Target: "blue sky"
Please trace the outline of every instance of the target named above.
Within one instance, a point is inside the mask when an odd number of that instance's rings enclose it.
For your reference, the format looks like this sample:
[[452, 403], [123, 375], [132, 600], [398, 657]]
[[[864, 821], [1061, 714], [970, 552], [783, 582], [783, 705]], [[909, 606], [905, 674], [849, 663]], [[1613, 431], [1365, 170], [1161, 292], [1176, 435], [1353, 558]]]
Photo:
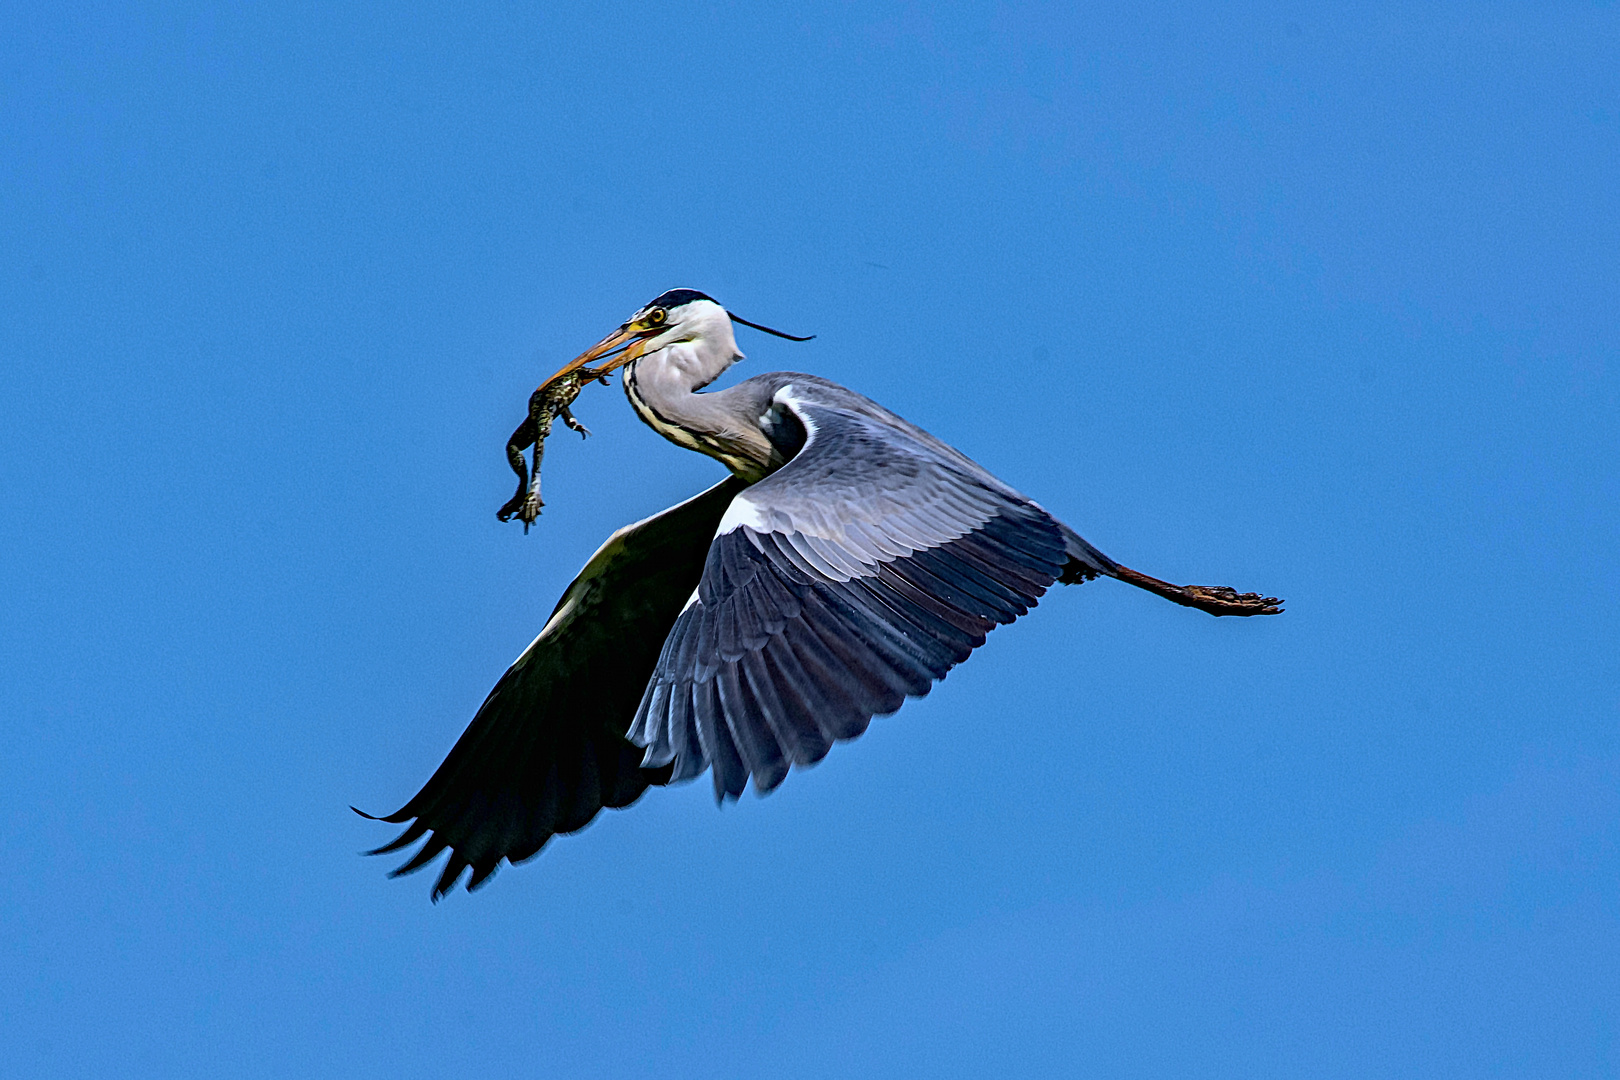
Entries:
[[[0, 707], [0, 1039], [14, 1076], [435, 1076], [461, 1069], [558, 1077], [1615, 1076], [1620, 1068], [1620, 673], [1613, 564], [1620, 547], [1620, 10], [1611, 4], [1154, 6], [793, 4], [352, 6], [288, 4], [9, 6], [0, 72]], [[391, 835], [346, 808], [394, 809], [426, 778], [583, 560], [610, 531], [712, 483], [719, 468], [642, 428], [614, 389], [588, 392], [577, 409], [597, 437], [552, 441], [545, 516], [529, 536], [493, 517], [512, 487], [501, 449], [536, 382], [669, 286], [701, 287], [750, 319], [819, 337], [804, 346], [748, 334], [740, 375], [793, 367], [845, 382], [958, 445], [1125, 563], [1166, 578], [1267, 590], [1290, 601], [1280, 619], [1216, 621], [1107, 581], [1055, 592], [936, 689], [771, 795], [716, 811], [706, 782], [654, 793], [469, 895], [429, 905], [425, 875], [394, 882], [356, 852]]]

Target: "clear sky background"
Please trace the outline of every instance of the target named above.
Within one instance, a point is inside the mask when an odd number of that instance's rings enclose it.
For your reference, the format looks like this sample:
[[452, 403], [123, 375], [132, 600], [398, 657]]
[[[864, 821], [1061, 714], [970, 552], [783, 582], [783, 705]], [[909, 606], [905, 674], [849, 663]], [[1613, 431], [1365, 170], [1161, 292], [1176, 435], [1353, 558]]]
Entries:
[[[750, 4], [355, 6], [323, 3], [7, 6], [0, 69], [0, 1026], [7, 1076], [1106, 1077], [1620, 1076], [1620, 111], [1620, 8], [1602, 3], [1221, 6]], [[589, 390], [577, 409], [597, 436], [552, 440], [545, 516], [529, 536], [493, 516], [513, 487], [502, 449], [536, 382], [668, 286], [703, 288], [747, 318], [818, 338], [801, 346], [743, 331], [741, 375], [793, 367], [845, 382], [957, 445], [1128, 564], [1165, 578], [1265, 590], [1290, 602], [1281, 618], [1218, 621], [1109, 581], [1057, 591], [934, 690], [768, 797], [716, 810], [707, 781], [653, 793], [468, 895], [428, 903], [429, 875], [394, 881], [358, 852], [394, 835], [346, 809], [393, 810], [427, 777], [591, 550], [613, 529], [700, 490], [722, 471], [640, 426], [615, 388]]]

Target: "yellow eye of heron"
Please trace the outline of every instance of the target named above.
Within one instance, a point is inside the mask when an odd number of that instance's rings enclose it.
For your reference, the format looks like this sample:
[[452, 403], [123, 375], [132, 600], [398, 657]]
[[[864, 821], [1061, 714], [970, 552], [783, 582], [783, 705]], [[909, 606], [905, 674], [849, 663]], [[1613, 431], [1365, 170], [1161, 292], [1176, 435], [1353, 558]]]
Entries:
[[647, 315], [644, 321], [650, 325], [657, 326], [663, 325], [667, 318], [667, 312], [661, 308], [653, 308]]

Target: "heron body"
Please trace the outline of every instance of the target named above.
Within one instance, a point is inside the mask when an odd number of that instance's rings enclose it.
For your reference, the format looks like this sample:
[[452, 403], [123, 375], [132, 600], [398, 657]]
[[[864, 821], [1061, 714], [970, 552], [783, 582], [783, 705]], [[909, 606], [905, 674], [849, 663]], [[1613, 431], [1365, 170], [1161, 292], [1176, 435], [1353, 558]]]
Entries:
[[775, 371], [711, 393], [703, 390], [740, 359], [729, 314], [704, 293], [672, 289], [553, 377], [600, 377], [622, 367], [624, 392], [640, 418], [675, 444], [719, 459], [732, 476], [690, 500], [613, 534], [573, 581], [536, 639], [502, 676], [449, 756], [418, 794], [385, 821], [410, 825], [378, 854], [428, 840], [396, 874], [418, 869], [449, 848], [432, 896], [443, 896], [470, 866], [469, 890], [484, 882], [502, 862], [532, 858], [553, 835], [580, 830], [603, 807], [625, 807], [650, 787], [711, 774], [717, 799], [737, 798], [750, 781], [763, 794], [910, 698], [923, 695], [999, 626], [1025, 614], [1052, 585], [1109, 576], [1215, 614], [1271, 614], [1277, 599], [1220, 588], [1171, 585], [1117, 564], [1042, 508], [954, 449], [861, 395], [813, 375]]

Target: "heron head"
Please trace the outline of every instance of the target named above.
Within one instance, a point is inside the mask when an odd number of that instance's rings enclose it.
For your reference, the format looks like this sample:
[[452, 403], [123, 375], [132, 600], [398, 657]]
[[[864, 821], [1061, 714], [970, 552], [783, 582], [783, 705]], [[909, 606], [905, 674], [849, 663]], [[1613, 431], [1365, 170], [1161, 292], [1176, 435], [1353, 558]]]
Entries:
[[[637, 311], [620, 330], [637, 336], [639, 341], [631, 344], [623, 354], [649, 355], [677, 345], [688, 346], [681, 353], [728, 365], [744, 357], [737, 348], [728, 312], [710, 297], [693, 289], [674, 289], [665, 292]], [[611, 366], [617, 367], [629, 360], [619, 360]]]
[[673, 345], [688, 345], [694, 354], [723, 360], [726, 365], [744, 358], [737, 349], [727, 312], [709, 296], [694, 289], [673, 289], [667, 291], [639, 309], [618, 328], [555, 374], [546, 384], [596, 361], [605, 360], [595, 371], [602, 375]]
[[745, 358], [736, 345], [732, 326], [734, 322], [792, 340], [810, 340], [775, 331], [732, 315], [706, 294], [689, 288], [670, 289], [636, 311], [625, 323], [553, 375], [544, 386], [593, 362], [606, 359], [594, 372], [604, 375], [641, 358], [668, 349], [670, 358], [677, 366], [694, 368], [693, 373], [705, 383], [734, 362]]

